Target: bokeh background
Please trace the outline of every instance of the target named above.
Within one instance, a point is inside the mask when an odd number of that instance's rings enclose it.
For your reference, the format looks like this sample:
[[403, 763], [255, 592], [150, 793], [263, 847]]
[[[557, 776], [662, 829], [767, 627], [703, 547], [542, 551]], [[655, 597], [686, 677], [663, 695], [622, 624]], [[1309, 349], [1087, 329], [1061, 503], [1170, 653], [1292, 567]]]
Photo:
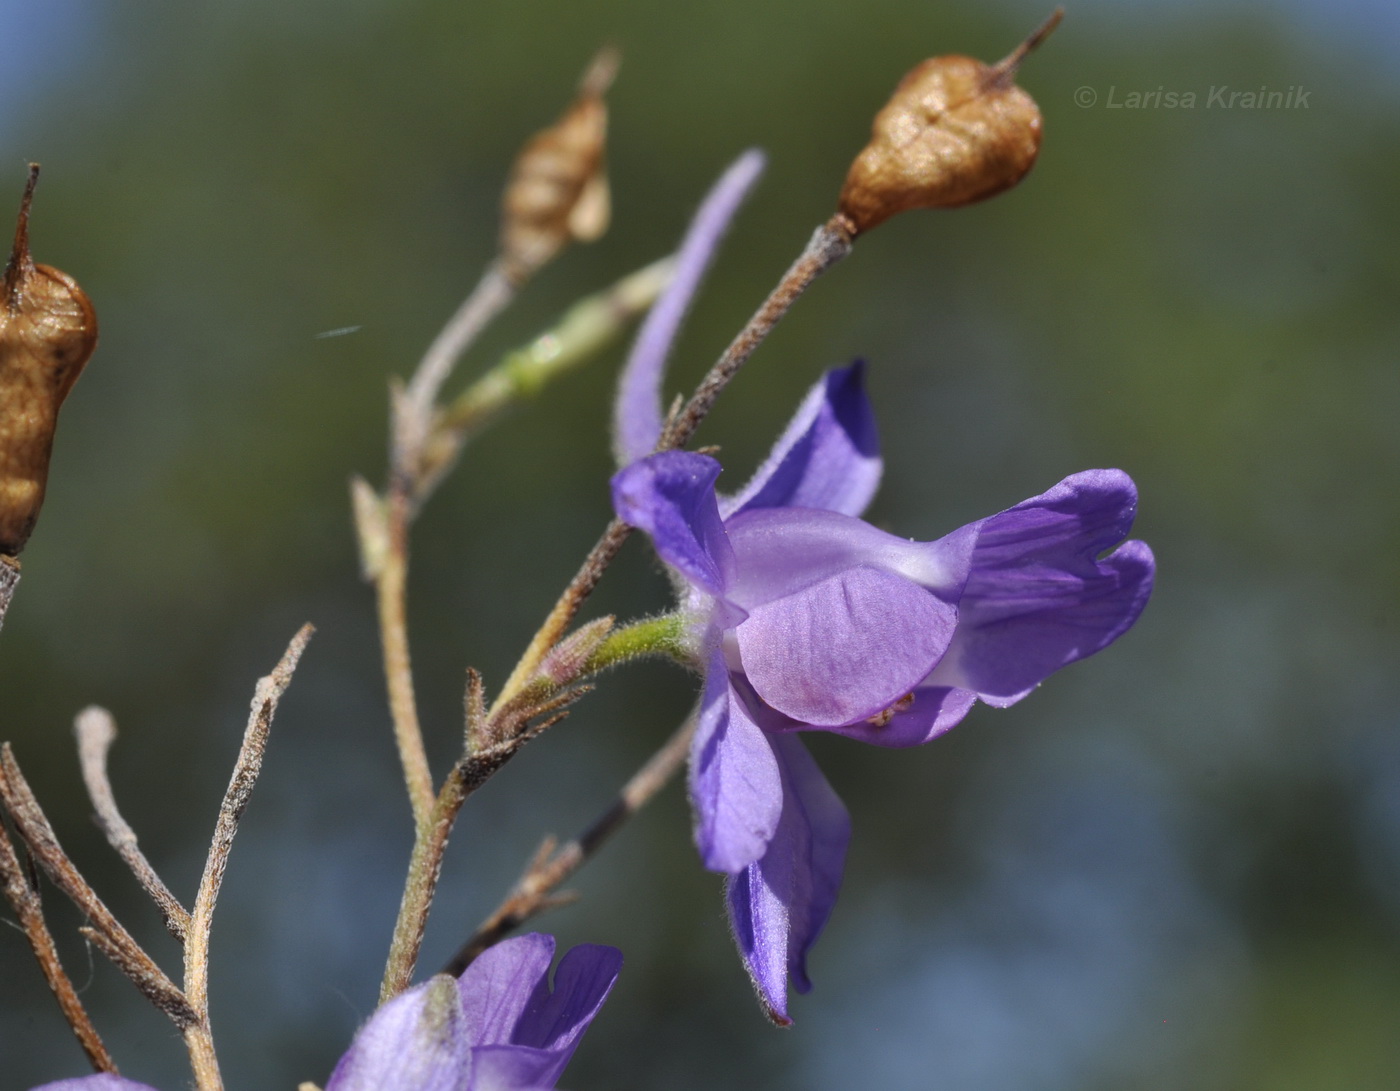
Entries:
[[[578, 878], [583, 901], [540, 922], [564, 942], [615, 942], [628, 958], [620, 984], [565, 1079], [573, 1088], [1359, 1089], [1400, 1087], [1400, 489], [1400, 72], [1400, 9], [1382, 1], [1261, 3], [1080, 2], [1022, 77], [1047, 116], [1042, 160], [1019, 190], [963, 212], [908, 215], [873, 234], [802, 302], [727, 394], [699, 440], [722, 445], [730, 488], [743, 479], [822, 368], [866, 356], [889, 468], [872, 520], [929, 539], [1093, 466], [1123, 466], [1142, 490], [1138, 530], [1160, 559], [1156, 596], [1134, 632], [1008, 711], [981, 709], [934, 745], [897, 753], [821, 737], [811, 743], [856, 821], [846, 886], [786, 1033], [762, 1020], [725, 930], [718, 879], [698, 868], [676, 786]], [[323, 1079], [373, 1003], [411, 833], [389, 736], [369, 590], [358, 580], [345, 485], [350, 472], [383, 473], [387, 375], [404, 374], [491, 256], [503, 172], [521, 141], [556, 115], [595, 46], [614, 40], [626, 55], [611, 101], [615, 226], [602, 242], [566, 253], [484, 337], [457, 382], [547, 326], [572, 300], [669, 250], [710, 180], [745, 146], [766, 147], [772, 165], [717, 266], [674, 360], [676, 390], [700, 375], [830, 208], [847, 164], [898, 76], [929, 54], [1002, 55], [1046, 14], [1029, 2], [485, 0], [318, 0], [162, 5], [116, 0], [0, 1], [0, 191], [18, 200], [27, 159], [44, 162], [33, 231], [36, 256], [78, 276], [100, 310], [103, 343], [64, 410], [47, 503], [0, 644], [1, 723], [72, 854], [123, 919], [173, 967], [177, 952], [90, 822], [70, 741], [73, 713], [97, 701], [122, 725], [112, 777], [147, 851], [178, 892], [190, 898], [253, 687], [303, 620], [320, 627], [277, 721], [266, 771], [237, 842], [214, 933], [213, 1017], [231, 1089]], [[622, 343], [483, 437], [417, 525], [410, 600], [420, 699], [439, 771], [458, 739], [463, 668], [475, 664], [496, 685], [608, 515], [606, 414]], [[424, 961], [431, 967], [495, 904], [542, 833], [576, 831], [685, 713], [696, 685], [676, 668], [647, 664], [621, 672], [470, 804], [455, 838]], [[189, 1078], [177, 1035], [77, 934], [55, 892], [47, 898], [71, 969], [126, 1074], [174, 1090]], [[18, 932], [0, 928], [0, 1086], [6, 1091], [85, 1070]], [[592, 609], [633, 615], [663, 606], [667, 588], [639, 539], [609, 576]], [[1214, 87], [1302, 91], [1306, 107], [1252, 111], [1207, 105]], [[1197, 95], [1194, 109], [1111, 107], [1156, 89]]]

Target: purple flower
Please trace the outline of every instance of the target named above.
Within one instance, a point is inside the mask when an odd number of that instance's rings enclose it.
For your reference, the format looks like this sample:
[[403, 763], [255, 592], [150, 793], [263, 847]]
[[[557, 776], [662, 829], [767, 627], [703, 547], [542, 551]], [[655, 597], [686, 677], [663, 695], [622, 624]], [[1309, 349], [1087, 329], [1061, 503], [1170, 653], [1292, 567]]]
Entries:
[[1126, 539], [1136, 508], [1136, 487], [1120, 470], [1075, 474], [1047, 492], [928, 544], [886, 534], [858, 519], [876, 492], [882, 469], [874, 419], [863, 389], [863, 364], [828, 372], [812, 390], [754, 479], [732, 499], [716, 495], [717, 461], [681, 450], [649, 455], [662, 433], [662, 378], [674, 333], [724, 232], [763, 165], [751, 151], [730, 165], [689, 225], [674, 278], [638, 338], [621, 376], [614, 420], [614, 446], [623, 469], [613, 478], [613, 506], [623, 520], [646, 531], [675, 574], [695, 658], [706, 677], [689, 766], [696, 842], [706, 867], [730, 876], [727, 899], [736, 942], [763, 1004], [774, 1022], [787, 1023], [787, 983], [807, 992], [806, 957], [830, 915], [841, 881], [851, 826], [846, 810], [797, 737], [803, 730], [826, 730], [885, 747], [924, 743], [959, 722], [977, 700], [1001, 707], [1018, 701], [1056, 669], [1106, 647], [1134, 623], [1151, 591], [1155, 563], [1147, 545]]
[[[553, 1088], [589, 1024], [597, 1014], [618, 976], [622, 954], [613, 947], [590, 945], [575, 946], [559, 961], [551, 991], [548, 977], [556, 943], [550, 935], [530, 934], [501, 942], [484, 953], [456, 980], [442, 974], [400, 995], [379, 1009], [359, 1032], [326, 1084], [325, 1091], [520, 1091]], [[33, 1091], [153, 1091], [149, 1086], [106, 1074], [47, 1084]]]
[[826, 730], [885, 747], [923, 744], [958, 723], [978, 699], [999, 707], [1019, 701], [1054, 670], [1104, 648], [1133, 624], [1150, 594], [1155, 564], [1147, 545], [1125, 539], [1136, 511], [1136, 488], [1121, 470], [1094, 470], [1074, 475], [1041, 495], [926, 544], [890, 535], [858, 519], [876, 489], [882, 468], [860, 363], [828, 374], [816, 385], [754, 479], [733, 499], [716, 496], [719, 463], [703, 455], [674, 450], [642, 458], [613, 477], [613, 505], [621, 518], [649, 533], [660, 556], [678, 575], [696, 659], [705, 665], [705, 683], [689, 768], [697, 845], [706, 867], [730, 875], [727, 902], [739, 951], [772, 1020], [787, 1024], [787, 986], [809, 990], [805, 958], [828, 919], [839, 889], [850, 828], [847, 812], [797, 737], [802, 730]]

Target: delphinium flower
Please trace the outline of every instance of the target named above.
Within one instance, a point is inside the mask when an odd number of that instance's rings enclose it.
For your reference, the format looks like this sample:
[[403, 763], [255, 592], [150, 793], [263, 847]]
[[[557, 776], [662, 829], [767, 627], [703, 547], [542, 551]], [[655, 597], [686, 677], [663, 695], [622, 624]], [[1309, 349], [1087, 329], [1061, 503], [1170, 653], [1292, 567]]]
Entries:
[[[442, 974], [402, 994], [380, 1008], [360, 1031], [330, 1077], [324, 1091], [521, 1091], [554, 1088], [585, 1030], [597, 1014], [618, 976], [623, 957], [615, 947], [576, 945], [560, 960], [550, 989], [549, 972], [555, 948], [553, 936], [535, 933], [504, 941], [480, 955], [457, 980]], [[48, 1083], [33, 1091], [153, 1091], [148, 1085], [107, 1074]]]
[[[799, 740], [800, 731], [823, 730], [891, 748], [927, 742], [961, 721], [977, 700], [1000, 707], [1016, 703], [1058, 668], [1101, 650], [1134, 624], [1151, 591], [1155, 562], [1145, 543], [1126, 540], [1136, 509], [1136, 487], [1121, 470], [1093, 470], [1073, 475], [1046, 492], [932, 542], [916, 542], [886, 533], [859, 519], [876, 491], [882, 468], [873, 414], [864, 392], [862, 363], [829, 372], [816, 384], [754, 479], [732, 498], [715, 493], [721, 464], [704, 454], [673, 450], [648, 454], [660, 433], [660, 379], [668, 346], [640, 338], [619, 388], [616, 436], [621, 471], [612, 480], [613, 503], [620, 518], [646, 532], [676, 579], [689, 653], [706, 675], [688, 773], [698, 847], [705, 867], [728, 875], [727, 902], [737, 946], [770, 1019], [787, 1024], [787, 985], [807, 992], [806, 956], [829, 918], [840, 885], [850, 830], [848, 813]], [[723, 228], [705, 213], [747, 186], [735, 165], [697, 216], [687, 246], [707, 254]]]

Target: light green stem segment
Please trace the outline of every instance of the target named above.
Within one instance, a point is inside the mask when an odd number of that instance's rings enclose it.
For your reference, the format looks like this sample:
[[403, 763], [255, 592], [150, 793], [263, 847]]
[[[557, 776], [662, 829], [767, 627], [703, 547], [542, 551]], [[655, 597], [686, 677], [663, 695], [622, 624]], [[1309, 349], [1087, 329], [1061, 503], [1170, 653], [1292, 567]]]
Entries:
[[522, 348], [511, 353], [445, 407], [439, 422], [447, 429], [474, 431], [516, 399], [532, 396], [558, 375], [590, 358], [621, 334], [632, 320], [651, 306], [673, 275], [674, 261], [669, 256], [629, 275], [606, 290], [579, 301], [563, 317], [557, 326]]
[[689, 636], [694, 619], [688, 613], [677, 612], [635, 622], [612, 631], [589, 657], [582, 673], [590, 674], [641, 656], [656, 655], [668, 657], [688, 666], [694, 665], [695, 651]]

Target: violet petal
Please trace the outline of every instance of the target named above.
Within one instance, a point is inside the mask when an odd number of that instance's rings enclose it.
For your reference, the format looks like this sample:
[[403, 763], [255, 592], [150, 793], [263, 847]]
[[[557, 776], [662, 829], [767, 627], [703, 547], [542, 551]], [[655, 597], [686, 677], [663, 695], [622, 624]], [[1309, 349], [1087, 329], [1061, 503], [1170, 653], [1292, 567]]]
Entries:
[[784, 808], [779, 826], [765, 856], [730, 880], [727, 897], [736, 944], [761, 1000], [774, 1021], [786, 1025], [788, 979], [799, 993], [811, 989], [805, 959], [828, 920], [840, 888], [851, 825], [846, 809], [795, 734], [773, 739], [783, 775]]
[[917, 542], [886, 533], [857, 518], [821, 509], [749, 509], [724, 523], [735, 558], [735, 569], [726, 591], [728, 599], [746, 610], [793, 593], [859, 565], [877, 568], [920, 585], [948, 603], [956, 606], [966, 580], [977, 538], [977, 526], [966, 527], [935, 542]]
[[34, 1087], [30, 1091], [156, 1091], [156, 1089], [146, 1084], [130, 1080], [108, 1073], [100, 1073], [91, 1075], [50, 1082]]
[[782, 808], [781, 777], [769, 737], [754, 722], [743, 700], [730, 684], [722, 650], [716, 649], [709, 663], [697, 728], [691, 747], [688, 782], [696, 820], [695, 837], [702, 861], [707, 869], [733, 874], [762, 856], [777, 826]]
[[1135, 485], [1119, 470], [1093, 470], [1070, 476], [1050, 490], [980, 523], [971, 571], [961, 600], [959, 628], [950, 649], [929, 682], [971, 689], [993, 706], [1013, 704], [1056, 669], [1103, 649], [1134, 623], [1151, 595], [1155, 566], [1150, 548], [1142, 542], [1128, 541], [1100, 560], [1100, 554], [1118, 544], [1131, 529], [1137, 501]]
[[823, 509], [857, 517], [865, 510], [877, 490], [883, 467], [874, 415], [864, 390], [864, 362], [858, 361], [849, 367], [829, 370], [809, 392], [766, 461], [737, 496], [720, 502], [725, 518], [749, 509], [794, 507]]
[[503, 941], [487, 949], [468, 966], [459, 979], [465, 1034], [472, 1047], [515, 1043], [517, 1027], [526, 1012], [544, 1003], [548, 996], [548, 973], [555, 950], [555, 937], [546, 934], [531, 933]]
[[684, 451], [667, 451], [639, 460], [612, 477], [613, 506], [620, 519], [650, 534], [658, 555], [694, 585], [714, 595], [722, 596], [733, 570], [733, 554], [717, 508], [714, 484], [721, 470], [719, 462], [706, 456]]
[[765, 156], [753, 148], [732, 163], [705, 198], [691, 222], [677, 256], [675, 272], [668, 285], [643, 322], [623, 370], [614, 411], [614, 448], [618, 466], [625, 466], [652, 452], [663, 429], [662, 379], [668, 354], [694, 295], [734, 215], [764, 169]]
[[378, 1009], [358, 1033], [326, 1084], [325, 1091], [382, 1091], [390, 1087], [402, 1091], [460, 1091], [467, 1086], [470, 1070], [469, 1046], [457, 982], [449, 976], [440, 975], [399, 995]]
[[566, 953], [555, 972], [552, 991], [547, 974], [555, 944], [552, 936], [531, 934], [502, 942], [484, 953], [462, 974], [461, 988], [472, 1047], [472, 1076], [468, 1091], [492, 1091], [554, 1086], [573, 1054], [581, 1036], [597, 1014], [617, 978], [623, 958], [617, 948], [580, 944]]
[[472, 1077], [462, 1091], [536, 1091], [554, 1088], [563, 1068], [552, 1051], [513, 1045], [495, 1045], [475, 1048], [471, 1052]]
[[873, 567], [859, 566], [841, 572], [796, 593], [755, 607], [736, 631], [744, 672], [762, 700], [783, 714], [815, 726], [838, 726], [879, 714], [909, 693], [927, 676], [947, 648], [957, 622], [958, 610], [908, 579]]
[[552, 991], [537, 990], [528, 1009], [522, 1016], [511, 1039], [514, 1044], [550, 1051], [558, 1056], [560, 1072], [572, 1054], [581, 1036], [598, 1013], [617, 979], [622, 965], [622, 953], [616, 948], [604, 945], [582, 944], [572, 948], [563, 956], [554, 972]]

